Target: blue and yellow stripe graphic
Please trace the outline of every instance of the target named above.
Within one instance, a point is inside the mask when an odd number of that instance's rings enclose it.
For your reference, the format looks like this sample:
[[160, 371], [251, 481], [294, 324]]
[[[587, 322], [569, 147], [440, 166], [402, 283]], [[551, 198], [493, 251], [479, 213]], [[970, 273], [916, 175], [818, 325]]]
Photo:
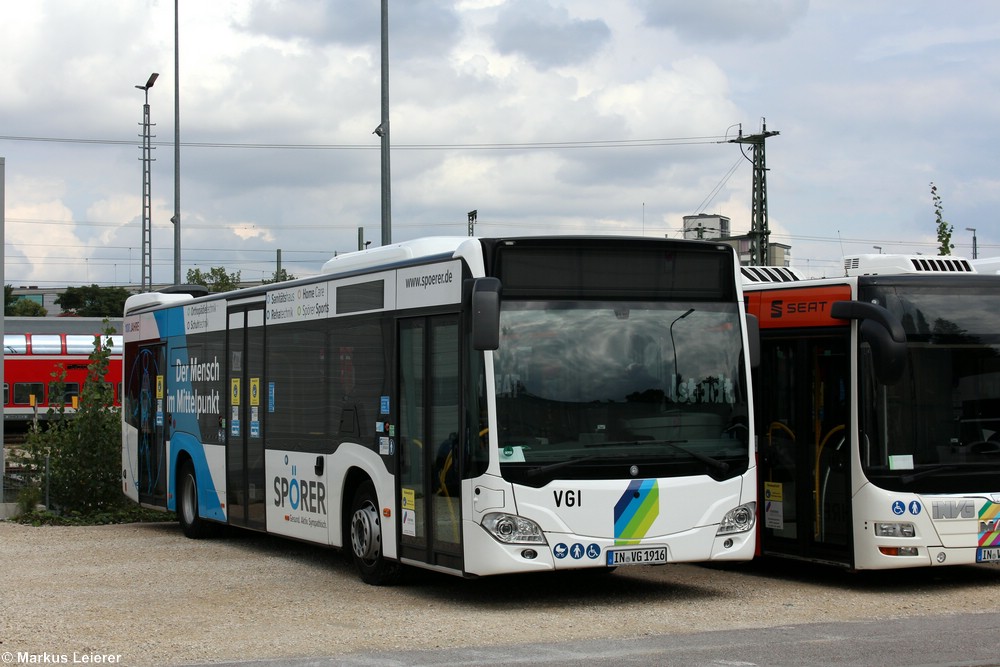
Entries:
[[614, 536], [616, 545], [624, 545], [637, 544], [646, 535], [659, 513], [659, 505], [658, 486], [656, 480], [635, 480], [630, 482], [628, 487], [616, 504], [614, 510]]

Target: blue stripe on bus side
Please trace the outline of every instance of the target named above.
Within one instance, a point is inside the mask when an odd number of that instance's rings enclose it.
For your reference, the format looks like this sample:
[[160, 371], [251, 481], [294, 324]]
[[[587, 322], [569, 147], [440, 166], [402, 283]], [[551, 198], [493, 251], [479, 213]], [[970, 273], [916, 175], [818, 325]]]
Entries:
[[165, 339], [178, 336], [183, 337], [185, 333], [184, 328], [184, 309], [181, 307], [176, 307], [158, 311], [157, 310], [154, 314], [160, 338]]
[[175, 432], [170, 442], [172, 470], [171, 488], [175, 491], [168, 501], [168, 510], [176, 511], [176, 481], [178, 456], [182, 452], [188, 453], [193, 465], [197, 483], [199, 500], [199, 516], [224, 522], [226, 518], [205, 454], [204, 446], [189, 434]]

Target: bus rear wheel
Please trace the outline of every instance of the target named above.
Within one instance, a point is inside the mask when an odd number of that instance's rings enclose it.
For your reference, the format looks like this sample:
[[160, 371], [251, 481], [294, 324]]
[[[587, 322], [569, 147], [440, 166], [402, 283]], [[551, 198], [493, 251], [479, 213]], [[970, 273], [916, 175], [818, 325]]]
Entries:
[[371, 585], [390, 585], [398, 582], [401, 575], [401, 566], [384, 558], [382, 547], [382, 525], [377, 503], [377, 497], [373, 483], [369, 479], [356, 490], [351, 508], [350, 531], [352, 558], [362, 580]]
[[212, 531], [213, 526], [200, 517], [199, 510], [197, 480], [193, 467], [189, 461], [181, 465], [178, 478], [177, 505], [177, 516], [183, 532], [188, 538], [197, 539], [209, 536]]

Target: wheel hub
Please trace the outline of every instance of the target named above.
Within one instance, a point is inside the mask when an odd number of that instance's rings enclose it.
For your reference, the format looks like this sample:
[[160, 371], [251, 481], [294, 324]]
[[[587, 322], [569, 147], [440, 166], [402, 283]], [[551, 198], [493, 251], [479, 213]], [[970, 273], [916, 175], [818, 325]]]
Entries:
[[372, 506], [366, 505], [355, 512], [351, 525], [351, 535], [353, 552], [359, 558], [366, 561], [370, 561], [377, 557], [379, 553], [381, 541], [380, 526], [378, 514]]

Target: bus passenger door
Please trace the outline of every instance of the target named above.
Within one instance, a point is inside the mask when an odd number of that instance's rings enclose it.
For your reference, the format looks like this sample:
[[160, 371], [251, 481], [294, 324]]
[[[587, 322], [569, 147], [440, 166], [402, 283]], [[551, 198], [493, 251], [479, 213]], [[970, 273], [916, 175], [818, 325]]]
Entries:
[[261, 398], [264, 364], [264, 312], [262, 304], [229, 309], [228, 348], [229, 394], [226, 430], [227, 500], [229, 522], [234, 525], [260, 529], [265, 529], [264, 421]]
[[849, 373], [848, 339], [846, 334], [820, 337], [770, 338], [762, 341], [762, 360], [755, 397], [760, 407], [759, 422], [761, 428], [759, 473], [762, 505], [762, 552], [799, 556], [812, 560], [851, 564], [850, 498]]
[[458, 316], [446, 315], [400, 320], [398, 335], [399, 391], [399, 455], [401, 554], [403, 558], [454, 569], [462, 569], [461, 533], [460, 380], [460, 346]]
[[128, 372], [128, 393], [124, 407], [128, 422], [138, 429], [137, 465], [135, 471], [139, 502], [159, 507], [166, 507], [166, 407], [165, 385], [166, 379], [165, 344], [141, 345], [137, 357]]

